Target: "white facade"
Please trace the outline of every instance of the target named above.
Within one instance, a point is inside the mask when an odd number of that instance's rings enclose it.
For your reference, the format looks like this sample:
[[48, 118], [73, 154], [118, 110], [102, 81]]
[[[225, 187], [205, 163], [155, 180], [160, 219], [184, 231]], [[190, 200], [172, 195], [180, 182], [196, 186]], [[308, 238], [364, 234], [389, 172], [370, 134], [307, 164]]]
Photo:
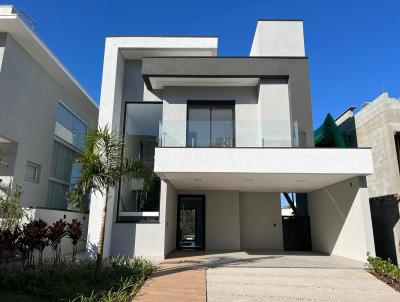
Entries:
[[[313, 149], [308, 79], [308, 68], [305, 61], [302, 21], [259, 21], [250, 57], [231, 59], [229, 66], [224, 65], [224, 58], [217, 57], [217, 38], [211, 37], [123, 37], [107, 38], [106, 43], [100, 109], [100, 125], [112, 125], [112, 129], [124, 133], [127, 146], [126, 156], [135, 156], [151, 164], [160, 180], [160, 196], [157, 206], [142, 204], [151, 200], [132, 187], [132, 182], [125, 182], [112, 193], [107, 206], [107, 222], [105, 236], [105, 255], [126, 254], [162, 259], [176, 248], [199, 248], [207, 250], [285, 250], [285, 225], [281, 218], [280, 192], [306, 193], [309, 199], [311, 238], [316, 240], [314, 250], [365, 261], [367, 252], [374, 253], [370, 215], [368, 216], [366, 188], [356, 180], [373, 172], [370, 149]], [[104, 199], [100, 196], [91, 196], [97, 200], [91, 206], [88, 239], [90, 252], [98, 245], [100, 220]], [[347, 227], [344, 234], [324, 223], [330, 206], [339, 213], [334, 223]], [[271, 59], [271, 74], [262, 74], [257, 65], [246, 61], [255, 57], [260, 64]], [[359, 235], [361, 244], [352, 248], [348, 246], [351, 228], [364, 231]], [[352, 181], [352, 190], [337, 190], [335, 186]], [[328, 241], [335, 237], [340, 239], [336, 245]], [[344, 213], [340, 206], [351, 209], [350, 213]], [[332, 199], [323, 195], [327, 189]], [[185, 58], [185, 63], [180, 65], [179, 58]], [[334, 199], [341, 199], [339, 207]], [[234, 66], [247, 66], [248, 70]]]
[[[72, 152], [78, 151], [75, 145], [81, 138], [79, 129], [68, 129], [59, 123], [62, 107], [78, 124], [88, 128], [96, 127], [98, 114], [98, 107], [86, 92], [38, 36], [21, 18], [12, 6], [0, 6], [0, 102], [1, 106], [0, 115], [0, 157], [8, 165], [0, 165], [0, 177], [3, 185], [10, 182], [21, 185], [23, 193], [22, 200], [22, 207], [31, 208], [31, 217], [41, 218], [45, 217], [48, 223], [52, 223], [61, 216], [71, 217], [75, 214], [64, 210], [62, 215], [49, 202], [51, 187], [61, 186], [68, 187], [70, 180], [65, 181], [52, 178], [56, 170], [52, 165], [55, 154], [55, 145], [59, 144]], [[72, 161], [69, 167], [65, 166], [62, 170], [66, 173], [71, 173]], [[62, 210], [68, 209], [66, 202]], [[44, 214], [47, 208], [53, 208]]]

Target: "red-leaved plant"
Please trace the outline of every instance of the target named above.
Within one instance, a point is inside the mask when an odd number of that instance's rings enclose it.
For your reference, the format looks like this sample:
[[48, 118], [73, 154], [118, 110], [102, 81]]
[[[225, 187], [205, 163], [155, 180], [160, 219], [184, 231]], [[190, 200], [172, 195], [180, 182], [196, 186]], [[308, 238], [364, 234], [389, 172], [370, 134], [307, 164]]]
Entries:
[[34, 251], [38, 249], [39, 255], [39, 263], [42, 264], [42, 260], [43, 252], [44, 248], [48, 245], [48, 225], [44, 220], [41, 219], [32, 221], [23, 225], [22, 229], [22, 233], [19, 240], [19, 244], [20, 248], [27, 250], [28, 254], [28, 265], [34, 265]]
[[71, 239], [73, 245], [73, 249], [72, 260], [74, 263], [76, 259], [77, 248], [77, 245], [82, 236], [82, 226], [81, 222], [76, 219], [72, 219], [72, 223], [67, 223], [67, 227], [66, 231], [67, 233], [67, 237]]
[[56, 264], [60, 262], [61, 254], [61, 243], [62, 239], [67, 235], [66, 228], [67, 224], [64, 220], [60, 219], [59, 220], [48, 226], [48, 239], [53, 251], [53, 263]]
[[16, 243], [18, 236], [18, 229], [12, 230], [9, 228], [3, 228], [5, 229], [0, 229], [0, 259], [11, 257], [17, 248]]

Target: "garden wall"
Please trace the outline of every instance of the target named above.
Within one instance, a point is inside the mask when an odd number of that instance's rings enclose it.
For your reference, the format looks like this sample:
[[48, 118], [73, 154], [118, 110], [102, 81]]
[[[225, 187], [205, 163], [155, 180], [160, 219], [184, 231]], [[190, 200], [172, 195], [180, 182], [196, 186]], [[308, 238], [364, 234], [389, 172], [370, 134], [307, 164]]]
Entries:
[[[88, 225], [89, 214], [71, 211], [56, 210], [52, 209], [38, 208], [23, 208], [26, 215], [25, 216], [23, 223], [27, 222], [29, 220], [36, 220], [41, 219], [47, 222], [49, 225], [58, 220], [62, 219], [69, 223], [74, 219], [76, 219], [82, 223], [82, 238], [83, 240], [78, 243], [78, 252], [82, 252], [85, 251]], [[61, 243], [61, 247], [62, 255], [72, 254], [72, 247], [71, 239], [64, 237]], [[44, 258], [51, 257], [52, 254], [51, 247], [46, 247], [43, 254]]]

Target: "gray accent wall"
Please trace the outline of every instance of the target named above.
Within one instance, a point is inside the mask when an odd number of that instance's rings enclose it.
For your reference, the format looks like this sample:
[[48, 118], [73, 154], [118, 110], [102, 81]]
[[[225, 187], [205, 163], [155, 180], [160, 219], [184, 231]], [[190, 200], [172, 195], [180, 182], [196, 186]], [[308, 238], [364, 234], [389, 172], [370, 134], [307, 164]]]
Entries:
[[[81, 94], [75, 95], [68, 91], [59, 84], [8, 34], [4, 44], [4, 34], [0, 34], [0, 45], [6, 45], [0, 73], [0, 103], [2, 107], [0, 111], [0, 137], [4, 137], [16, 143], [15, 165], [13, 173], [15, 182], [21, 185], [24, 192], [22, 202], [22, 206], [47, 206], [47, 194], [49, 173], [52, 159], [55, 123], [57, 114], [58, 100], [60, 100], [77, 114], [91, 127], [97, 126], [98, 108]], [[33, 183], [24, 180], [26, 163], [28, 161], [41, 165], [40, 183]]]
[[126, 102], [156, 101], [162, 101], [162, 96], [160, 91], [149, 91], [146, 87], [143, 80], [142, 71], [142, 60], [126, 60], [124, 64], [124, 71], [122, 93], [122, 99]]

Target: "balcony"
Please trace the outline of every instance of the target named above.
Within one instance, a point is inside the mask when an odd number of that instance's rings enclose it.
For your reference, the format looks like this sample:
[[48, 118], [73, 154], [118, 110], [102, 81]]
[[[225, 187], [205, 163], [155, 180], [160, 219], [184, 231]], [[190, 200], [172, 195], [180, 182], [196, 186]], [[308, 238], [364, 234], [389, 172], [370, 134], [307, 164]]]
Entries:
[[158, 147], [165, 147], [208, 148], [222, 148], [245, 147], [249, 148], [272, 147], [302, 147], [306, 146], [306, 133], [300, 129], [296, 121], [292, 123], [287, 120], [276, 120], [272, 121], [254, 120], [219, 121], [199, 120], [193, 120], [189, 121], [183, 120], [162, 120], [159, 125], [159, 138]]

